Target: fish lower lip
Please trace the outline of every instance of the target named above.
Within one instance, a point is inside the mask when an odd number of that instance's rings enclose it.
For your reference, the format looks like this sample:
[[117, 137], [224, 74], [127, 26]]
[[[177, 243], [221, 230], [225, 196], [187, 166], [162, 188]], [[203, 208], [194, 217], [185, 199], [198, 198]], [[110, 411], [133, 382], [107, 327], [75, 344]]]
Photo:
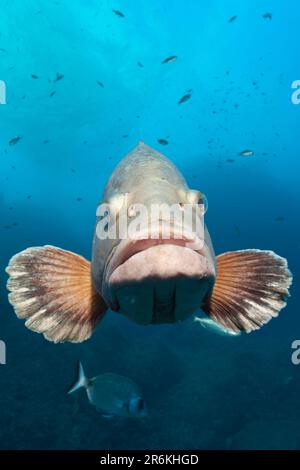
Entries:
[[[137, 238], [123, 240], [116, 249], [113, 257], [117, 260], [111, 264], [106, 275], [109, 277], [115, 269], [127, 261], [130, 257], [139, 252], [156, 245], [163, 244], [169, 244], [181, 246], [189, 248], [202, 254], [204, 254], [204, 249], [205, 242], [192, 233], [188, 234], [188, 233], [183, 234], [181, 229], [172, 228], [169, 238], [152, 238], [148, 236], [148, 229], [140, 232]], [[202, 247], [199, 249], [192, 247], [197, 245]]]

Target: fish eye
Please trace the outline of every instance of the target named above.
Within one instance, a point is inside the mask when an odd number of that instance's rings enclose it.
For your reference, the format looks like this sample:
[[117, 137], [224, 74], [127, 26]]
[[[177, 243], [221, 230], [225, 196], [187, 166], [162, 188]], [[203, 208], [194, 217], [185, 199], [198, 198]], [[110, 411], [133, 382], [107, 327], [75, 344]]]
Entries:
[[144, 400], [142, 398], [138, 398], [137, 401], [137, 405], [136, 403], [137, 409], [139, 412], [143, 410], [144, 408]]
[[130, 401], [129, 408], [130, 411], [132, 415], [137, 415], [141, 414], [144, 410], [145, 409], [145, 405], [144, 400], [140, 397], [136, 397]]
[[203, 215], [207, 212], [208, 206], [208, 202], [207, 198], [204, 193], [200, 193], [197, 203], [200, 207], [201, 212]]

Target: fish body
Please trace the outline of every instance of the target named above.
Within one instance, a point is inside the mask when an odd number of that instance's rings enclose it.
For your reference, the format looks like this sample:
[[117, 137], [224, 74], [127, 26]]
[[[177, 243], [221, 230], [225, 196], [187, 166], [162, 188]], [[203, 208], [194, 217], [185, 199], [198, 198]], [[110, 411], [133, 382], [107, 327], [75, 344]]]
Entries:
[[260, 327], [278, 314], [285, 305], [292, 279], [286, 260], [271, 251], [252, 249], [228, 252], [215, 256], [213, 246], [204, 219], [207, 203], [204, 193], [196, 189], [190, 189], [182, 174], [168, 158], [141, 142], [121, 160], [108, 180], [98, 207], [94, 232], [91, 262], [74, 253], [50, 245], [29, 248], [12, 257], [6, 270], [9, 275], [8, 285], [9, 300], [19, 318], [25, 319], [27, 327], [44, 335], [46, 339], [56, 342], [81, 342], [89, 338], [98, 324], [109, 309], [141, 325], [181, 322], [189, 318], [200, 308], [221, 328], [237, 334], [241, 331], [250, 332]]
[[118, 10], [112, 9], [114, 10], [112, 10], [115, 15], [120, 17], [123, 18], [125, 17], [125, 14]]
[[240, 152], [240, 155], [243, 156], [251, 156], [255, 153], [251, 150], [247, 150], [249, 149], [245, 150], [244, 150]]
[[79, 373], [78, 380], [68, 393], [70, 394], [82, 387], [86, 389], [87, 394], [89, 401], [103, 416], [108, 417], [118, 416], [127, 417], [133, 417], [140, 418], [146, 416], [147, 413], [145, 403], [140, 389], [137, 384], [127, 377], [112, 373], [106, 373], [90, 379], [86, 377], [81, 363], [79, 363]]
[[58, 73], [57, 72], [56, 77], [53, 81], [54, 82], [56, 82], [61, 80], [65, 77], [63, 76], [65, 75]]
[[169, 141], [163, 138], [159, 138], [161, 139], [157, 139], [157, 142], [162, 145], [168, 145], [169, 142], [167, 142]]
[[9, 144], [10, 146], [15, 145], [23, 138], [19, 136], [18, 137], [12, 138], [9, 142]]
[[263, 17], [265, 19], [273, 20], [272, 19], [272, 14], [268, 12], [264, 14]]
[[175, 55], [171, 55], [173, 56], [170, 56], [165, 59], [160, 63], [162, 64], [168, 64], [173, 62], [177, 60], [177, 56]]
[[186, 93], [186, 94], [182, 96], [180, 100], [179, 99], [178, 104], [181, 104], [189, 100], [191, 97], [192, 96], [191, 93]]

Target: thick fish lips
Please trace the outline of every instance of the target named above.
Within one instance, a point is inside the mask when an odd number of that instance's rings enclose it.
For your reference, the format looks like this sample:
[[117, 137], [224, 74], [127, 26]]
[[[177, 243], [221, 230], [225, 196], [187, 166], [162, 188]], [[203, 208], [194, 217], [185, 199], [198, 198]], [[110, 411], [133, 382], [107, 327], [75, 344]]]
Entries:
[[135, 240], [130, 239], [122, 240], [108, 262], [103, 285], [103, 294], [107, 302], [113, 310], [121, 312], [134, 321], [141, 324], [174, 322], [186, 319], [200, 307], [203, 300], [211, 290], [215, 277], [214, 263], [211, 259], [208, 247], [192, 235], [182, 234], [173, 229], [169, 239], [153, 239], [142, 234]]

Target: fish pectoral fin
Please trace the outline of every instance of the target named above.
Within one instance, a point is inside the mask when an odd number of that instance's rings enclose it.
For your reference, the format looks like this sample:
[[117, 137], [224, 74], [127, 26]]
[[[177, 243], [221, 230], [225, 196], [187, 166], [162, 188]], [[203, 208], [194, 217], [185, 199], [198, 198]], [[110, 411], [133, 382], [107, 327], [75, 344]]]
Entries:
[[252, 250], [244, 250], [225, 253], [217, 257], [217, 278], [212, 292], [202, 308], [214, 321], [228, 330], [235, 332], [244, 331], [248, 333], [259, 328], [272, 318], [278, 316], [279, 311], [286, 305], [286, 300], [289, 294], [289, 288], [292, 282], [292, 276], [287, 266], [287, 260], [270, 251]]
[[56, 343], [68, 341], [73, 342], [82, 342], [90, 337], [96, 325], [103, 317], [107, 307], [101, 296], [95, 291], [92, 282], [90, 263], [79, 255], [51, 246], [29, 248], [15, 255], [10, 261], [6, 271], [10, 277], [6, 286], [10, 292], [9, 299], [18, 317], [27, 320], [25, 324], [29, 329], [43, 334], [45, 338]]

